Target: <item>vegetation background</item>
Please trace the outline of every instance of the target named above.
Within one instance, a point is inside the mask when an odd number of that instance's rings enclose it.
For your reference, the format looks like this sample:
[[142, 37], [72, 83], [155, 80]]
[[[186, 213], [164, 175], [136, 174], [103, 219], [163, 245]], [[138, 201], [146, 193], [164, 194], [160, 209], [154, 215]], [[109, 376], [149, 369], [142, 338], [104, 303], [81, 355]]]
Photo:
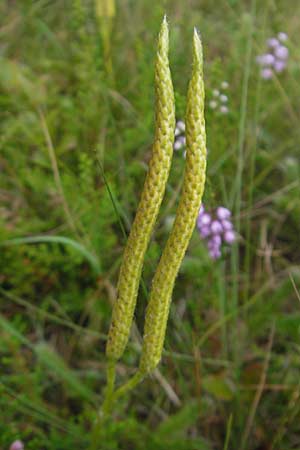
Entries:
[[[197, 25], [202, 35], [205, 54], [206, 114], [208, 141], [208, 170], [204, 204], [209, 211], [222, 204], [232, 210], [238, 239], [232, 248], [224, 249], [221, 260], [212, 261], [196, 229], [176, 283], [162, 364], [154, 375], [118, 403], [99, 449], [173, 450], [252, 449], [300, 449], [300, 390], [299, 371], [300, 293], [300, 175], [299, 162], [300, 80], [300, 2], [296, 0], [217, 0], [123, 1], [110, 2], [86, 0], [1, 0], [0, 5], [0, 109], [1, 229], [0, 294], [0, 447], [6, 450], [15, 439], [22, 439], [26, 449], [86, 449], [89, 444], [89, 432], [101, 400], [105, 369], [104, 349], [122, 251], [135, 211], [147, 169], [154, 129], [154, 59], [158, 30], [165, 11], [170, 23], [170, 58], [176, 97], [177, 119], [184, 118], [186, 88], [191, 70], [191, 47], [193, 27]], [[183, 152], [175, 152], [167, 192], [145, 263], [143, 277], [146, 288], [140, 292], [135, 324], [129, 349], [118, 367], [118, 381], [127, 379], [137, 366], [147, 291], [176, 208], [184, 169]], [[269, 80], [261, 79], [255, 57], [265, 51], [267, 39], [281, 31], [288, 34], [289, 62], [285, 71]], [[228, 81], [229, 114], [221, 114], [208, 106], [223, 81]]]

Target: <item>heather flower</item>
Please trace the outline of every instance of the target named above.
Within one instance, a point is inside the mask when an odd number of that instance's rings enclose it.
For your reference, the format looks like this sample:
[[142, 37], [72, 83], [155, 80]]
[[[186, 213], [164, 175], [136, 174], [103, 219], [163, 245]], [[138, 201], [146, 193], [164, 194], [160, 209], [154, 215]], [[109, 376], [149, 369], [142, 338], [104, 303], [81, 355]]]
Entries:
[[286, 65], [287, 64], [283, 61], [276, 61], [275, 65], [274, 63], [274, 68], [275, 72], [280, 73], [285, 69]]
[[221, 84], [221, 88], [224, 89], [228, 89], [229, 85], [230, 84], [226, 81], [223, 81]]
[[287, 47], [281, 45], [275, 48], [274, 52], [275, 55], [278, 59], [285, 60], [288, 58], [289, 52]]
[[24, 445], [22, 441], [18, 440], [15, 441], [10, 445], [9, 450], [24, 450]]
[[202, 238], [206, 238], [206, 237], [210, 236], [211, 232], [211, 230], [209, 226], [198, 226], [200, 233], [200, 234]]
[[201, 238], [206, 241], [210, 257], [215, 260], [221, 257], [221, 248], [223, 242], [230, 245], [234, 242], [236, 238], [231, 219], [231, 211], [223, 206], [219, 206], [213, 214], [206, 211], [203, 205], [201, 206], [197, 220], [197, 226]]
[[[222, 114], [226, 114], [230, 111], [227, 105], [228, 101], [228, 96], [218, 89], [213, 89], [212, 92], [213, 99], [209, 101], [209, 106], [211, 109], [216, 110]], [[221, 84], [221, 89], [228, 89], [229, 85], [227, 81], [223, 81]]]
[[257, 57], [257, 62], [262, 65], [268, 66], [272, 66], [276, 60], [274, 55], [270, 53], [266, 54], [260, 55]]
[[215, 108], [219, 105], [218, 104], [215, 100], [211, 100], [209, 103], [210, 108], [213, 109], [217, 109]]
[[231, 214], [230, 210], [226, 208], [221, 206], [222, 207], [218, 207], [216, 211], [216, 216], [217, 214], [218, 219], [223, 220], [229, 219], [231, 215]]
[[281, 42], [285, 42], [288, 38], [287, 34], [283, 32], [279, 32], [277, 36], [279, 41]]
[[268, 52], [264, 54], [257, 56], [256, 61], [261, 67], [260, 75], [263, 79], [268, 80], [272, 78], [274, 74], [274, 72], [279, 73], [283, 72], [286, 67], [289, 54], [288, 48], [283, 44], [288, 38], [286, 33], [281, 32], [277, 34], [277, 38], [274, 37], [267, 40]]
[[197, 222], [199, 225], [200, 226], [210, 225], [211, 221], [211, 216], [207, 213], [202, 213], [204, 214], [199, 214], [197, 221]]
[[268, 80], [266, 79], [271, 79], [273, 76], [273, 72], [272, 70], [268, 68], [265, 68], [261, 70], [261, 76], [262, 78]]
[[233, 229], [233, 225], [231, 221], [229, 220], [221, 220], [222, 227], [224, 231], [228, 231]]
[[220, 108], [220, 112], [223, 114], [227, 114], [229, 111], [228, 107], [224, 105], [221, 105]]
[[228, 102], [228, 98], [227, 95], [221, 94], [220, 97], [220, 101], [224, 103], [227, 103]]
[[185, 132], [185, 123], [181, 120], [179, 120], [176, 125], [176, 126], [181, 132]]
[[235, 240], [235, 235], [233, 231], [231, 230], [224, 232], [224, 238], [225, 242], [226, 242], [230, 244], [232, 244]]
[[174, 150], [176, 151], [185, 150], [186, 144], [185, 129], [185, 125], [183, 121], [182, 120], [178, 120], [176, 123], [175, 131]]
[[272, 48], [276, 48], [279, 44], [279, 43], [278, 39], [274, 38], [271, 38], [267, 40], [267, 43], [268, 47]]

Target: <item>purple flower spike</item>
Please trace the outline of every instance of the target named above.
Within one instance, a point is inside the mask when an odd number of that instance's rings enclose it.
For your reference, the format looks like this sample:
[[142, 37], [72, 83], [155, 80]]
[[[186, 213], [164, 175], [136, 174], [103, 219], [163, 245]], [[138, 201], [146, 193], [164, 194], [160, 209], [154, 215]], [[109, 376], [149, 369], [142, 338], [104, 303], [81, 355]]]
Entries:
[[281, 44], [279, 43], [278, 39], [274, 38], [271, 38], [267, 40], [267, 45], [271, 48], [275, 48], [279, 45]]
[[280, 45], [275, 49], [274, 53], [276, 57], [282, 60], [286, 60], [288, 58], [289, 52], [288, 48], [284, 46]]
[[211, 224], [211, 230], [213, 234], [221, 234], [223, 232], [223, 228], [221, 222], [217, 220], [214, 220]]
[[283, 71], [286, 67], [286, 63], [283, 61], [278, 60], [274, 65], [274, 70], [278, 73], [284, 72]]
[[224, 231], [229, 231], [233, 229], [233, 225], [232, 225], [231, 221], [227, 220], [223, 220], [221, 221], [222, 225]]
[[225, 242], [229, 243], [227, 244], [232, 244], [235, 240], [235, 234], [234, 232], [229, 230], [225, 232], [224, 237]]
[[273, 77], [273, 73], [271, 69], [267, 68], [264, 68], [261, 72], [261, 77], [266, 80], [271, 79]]
[[197, 221], [197, 225], [201, 238], [206, 241], [207, 249], [212, 260], [216, 260], [221, 257], [221, 253], [222, 243], [232, 244], [236, 239], [235, 233], [233, 229], [233, 225], [230, 219], [231, 215], [231, 211], [223, 206], [219, 206], [214, 212], [210, 213], [206, 212], [203, 205], [201, 205]]
[[218, 218], [218, 219], [223, 220], [229, 219], [231, 215], [231, 214], [230, 210], [224, 207], [221, 206], [217, 208], [216, 214]]
[[24, 449], [24, 445], [21, 440], [17, 440], [13, 442], [10, 447], [9, 450], [22, 450]]

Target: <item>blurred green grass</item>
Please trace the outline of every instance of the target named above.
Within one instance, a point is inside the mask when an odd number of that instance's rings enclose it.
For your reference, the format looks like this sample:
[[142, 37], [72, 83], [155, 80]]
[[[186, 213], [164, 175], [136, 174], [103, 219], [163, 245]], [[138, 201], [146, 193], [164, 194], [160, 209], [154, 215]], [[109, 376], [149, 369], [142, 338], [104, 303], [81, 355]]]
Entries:
[[[0, 445], [5, 449], [17, 437], [26, 443], [26, 449], [55, 449], [86, 448], [104, 383], [104, 346], [125, 238], [119, 222], [129, 231], [145, 176], [153, 137], [154, 112], [153, 63], [157, 33], [165, 11], [170, 21], [170, 60], [176, 94], [177, 118], [184, 118], [186, 89], [191, 67], [191, 38], [194, 25], [201, 31], [205, 53], [206, 115], [208, 142], [208, 176], [204, 202], [208, 209], [223, 204], [232, 209], [240, 238], [231, 252], [227, 250], [220, 261], [212, 262], [196, 230], [176, 283], [163, 361], [158, 371], [136, 389], [132, 396], [121, 401], [98, 449], [106, 449], [295, 449], [300, 447], [299, 368], [299, 346], [300, 218], [299, 127], [300, 56], [298, 48], [300, 3], [295, 2], [290, 10], [283, 0], [244, 1], [240, 0], [200, 1], [116, 1], [116, 13], [109, 24], [96, 18], [94, 1], [63, 1], [30, 0], [21, 2], [0, 2], [0, 130], [0, 209], [1, 256], [0, 268], [1, 296], [0, 337]], [[146, 289], [141, 289], [131, 343], [118, 369], [118, 381], [125, 380], [137, 365], [147, 288], [168, 233], [168, 218], [175, 213], [184, 166], [184, 157], [176, 152], [166, 195], [145, 264], [143, 275]], [[265, 40], [280, 31], [288, 33], [290, 56], [287, 70], [272, 81], [261, 81], [255, 57], [265, 51]], [[212, 92], [227, 80], [230, 114], [221, 116], [208, 107]]]

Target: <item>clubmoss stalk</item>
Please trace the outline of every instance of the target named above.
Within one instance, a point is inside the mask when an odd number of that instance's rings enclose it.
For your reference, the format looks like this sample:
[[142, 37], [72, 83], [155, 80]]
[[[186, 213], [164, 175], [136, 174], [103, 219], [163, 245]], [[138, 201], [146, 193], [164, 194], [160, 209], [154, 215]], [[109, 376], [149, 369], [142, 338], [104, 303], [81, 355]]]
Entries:
[[187, 144], [186, 163], [183, 186], [183, 190], [179, 203], [174, 224], [154, 276], [148, 306], [146, 312], [142, 352], [139, 373], [147, 373], [153, 370], [160, 361], [163, 347], [172, 293], [176, 277], [193, 231], [200, 206], [205, 182], [206, 160], [206, 141], [204, 111], [204, 91], [202, 46], [198, 33], [194, 29], [193, 50], [193, 68], [192, 75], [188, 90], [186, 120], [186, 136]]
[[164, 194], [172, 159], [175, 127], [175, 116], [174, 95], [168, 57], [169, 38], [166, 18], [164, 18], [158, 38], [158, 47], [155, 68], [156, 110], [156, 123], [155, 138], [148, 172], [138, 208], [126, 246], [120, 271], [117, 289], [117, 299], [114, 305], [106, 350], [108, 359], [116, 361], [121, 357], [127, 344], [133, 319], [144, 257]]
[[112, 50], [111, 45], [111, 39], [113, 28], [113, 24], [116, 12], [115, 0], [95, 0], [95, 10], [98, 21], [99, 21], [100, 31], [103, 43], [104, 57], [105, 68], [108, 75], [113, 76]]

